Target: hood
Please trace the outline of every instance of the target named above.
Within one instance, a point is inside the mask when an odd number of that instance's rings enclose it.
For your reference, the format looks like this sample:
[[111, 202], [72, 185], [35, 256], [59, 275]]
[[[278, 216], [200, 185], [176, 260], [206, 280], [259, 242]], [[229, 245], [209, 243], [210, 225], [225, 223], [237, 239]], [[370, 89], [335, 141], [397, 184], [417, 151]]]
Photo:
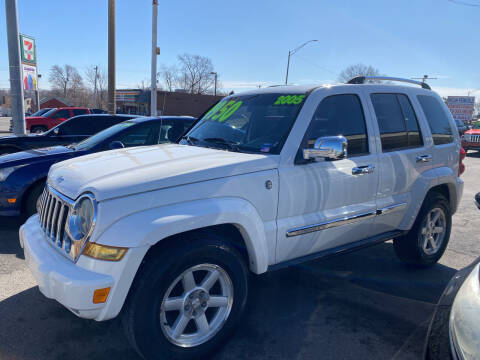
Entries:
[[0, 167], [3, 167], [19, 165], [26, 163], [30, 163], [33, 161], [43, 161], [55, 156], [57, 159], [59, 155], [71, 153], [73, 149], [63, 146], [54, 146], [56, 147], [51, 147], [36, 149], [32, 149], [27, 151], [23, 151], [4, 155], [0, 156]]
[[467, 130], [465, 133], [465, 134], [469, 134], [478, 135], [480, 134], [480, 129], [469, 129], [471, 130]]
[[51, 169], [48, 181], [53, 187], [65, 195], [73, 199], [77, 198], [82, 192], [93, 192], [99, 201], [122, 196], [219, 178], [277, 168], [278, 156], [255, 154], [248, 154], [193, 146], [174, 144], [166, 144], [153, 146], [114, 150], [84, 156], [53, 165]]

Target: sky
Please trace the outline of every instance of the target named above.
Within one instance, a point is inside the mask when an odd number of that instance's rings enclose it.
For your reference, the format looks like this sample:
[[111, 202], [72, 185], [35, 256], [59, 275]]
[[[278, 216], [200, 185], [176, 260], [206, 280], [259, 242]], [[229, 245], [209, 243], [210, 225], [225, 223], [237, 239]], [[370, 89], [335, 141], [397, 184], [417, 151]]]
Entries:
[[[236, 1], [214, 0], [159, 0], [158, 23], [158, 44], [162, 52], [158, 58], [158, 66], [176, 64], [178, 54], [188, 53], [209, 57], [219, 75], [219, 80], [225, 89], [237, 92], [257, 87], [284, 83], [288, 51], [311, 39], [318, 39], [291, 57], [289, 82], [299, 84], [335, 83], [339, 73], [349, 65], [360, 63], [374, 66], [384, 75], [409, 78], [427, 75], [438, 78], [429, 82], [442, 96], [471, 94], [480, 97], [480, 52], [478, 26], [474, 27], [480, 17], [480, 0], [249, 0]], [[70, 64], [83, 73], [88, 66], [95, 65], [107, 69], [107, 0], [18, 0], [19, 31], [36, 38], [39, 73], [43, 75], [39, 88], [49, 88], [48, 71], [54, 65]], [[130, 88], [149, 83], [151, 62], [151, 0], [116, 0], [116, 52], [117, 88]], [[5, 17], [5, 0], [1, 0], [0, 13], [0, 88], [9, 88], [8, 58]], [[459, 3], [478, 5], [468, 6]]]

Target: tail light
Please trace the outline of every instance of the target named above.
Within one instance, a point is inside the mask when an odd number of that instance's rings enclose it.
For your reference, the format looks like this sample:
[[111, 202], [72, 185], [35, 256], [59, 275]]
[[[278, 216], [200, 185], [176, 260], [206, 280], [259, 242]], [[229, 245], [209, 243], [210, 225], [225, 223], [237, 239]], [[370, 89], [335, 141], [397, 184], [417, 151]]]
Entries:
[[460, 177], [465, 171], [465, 166], [463, 163], [464, 158], [465, 160], [466, 154], [465, 150], [461, 147], [460, 150], [459, 159], [459, 163], [458, 176]]

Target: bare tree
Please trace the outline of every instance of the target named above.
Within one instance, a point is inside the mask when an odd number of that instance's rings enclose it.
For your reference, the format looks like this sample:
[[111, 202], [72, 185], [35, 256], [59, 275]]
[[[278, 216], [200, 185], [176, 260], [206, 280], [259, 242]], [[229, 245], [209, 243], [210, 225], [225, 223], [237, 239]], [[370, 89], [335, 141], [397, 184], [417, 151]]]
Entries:
[[107, 86], [107, 79], [105, 70], [101, 67], [97, 65], [90, 65], [85, 71], [85, 76], [88, 87], [91, 93], [92, 100], [91, 104], [95, 107], [103, 108], [105, 100], [105, 94]]
[[373, 67], [369, 65], [368, 66], [361, 63], [356, 63], [358, 64], [351, 65], [344, 69], [339, 75], [337, 80], [341, 83], [345, 83], [351, 79], [358, 76], [379, 76], [380, 74], [378, 69]]
[[162, 65], [161, 70], [158, 75], [161, 76], [163, 80], [166, 90], [171, 91], [169, 92], [174, 91], [177, 85], [178, 77], [179, 70], [178, 69], [175, 65], [171, 66]]
[[70, 65], [67, 64], [62, 67], [58, 65], [55, 65], [50, 69], [49, 80], [52, 86], [52, 89], [60, 92], [62, 96], [68, 99], [73, 99], [79, 91], [83, 89], [83, 80], [77, 69]]
[[214, 70], [214, 68], [211, 59], [199, 55], [183, 54], [178, 56], [179, 65], [179, 71], [178, 82], [185, 89], [191, 93], [204, 94], [213, 86], [214, 80], [213, 76], [211, 74]]

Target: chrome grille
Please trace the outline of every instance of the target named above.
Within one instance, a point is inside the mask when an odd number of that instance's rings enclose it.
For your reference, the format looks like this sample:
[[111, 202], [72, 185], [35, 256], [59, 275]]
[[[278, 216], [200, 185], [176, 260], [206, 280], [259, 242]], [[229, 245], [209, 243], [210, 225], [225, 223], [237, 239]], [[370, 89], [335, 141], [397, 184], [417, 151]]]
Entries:
[[41, 227], [47, 239], [66, 255], [69, 255], [71, 247], [71, 241], [66, 231], [66, 226], [68, 214], [74, 203], [74, 202], [64, 196], [56, 191], [47, 184], [40, 199], [40, 204], [38, 213], [40, 218]]
[[473, 142], [480, 142], [480, 135], [470, 135], [470, 140], [468, 141]]

